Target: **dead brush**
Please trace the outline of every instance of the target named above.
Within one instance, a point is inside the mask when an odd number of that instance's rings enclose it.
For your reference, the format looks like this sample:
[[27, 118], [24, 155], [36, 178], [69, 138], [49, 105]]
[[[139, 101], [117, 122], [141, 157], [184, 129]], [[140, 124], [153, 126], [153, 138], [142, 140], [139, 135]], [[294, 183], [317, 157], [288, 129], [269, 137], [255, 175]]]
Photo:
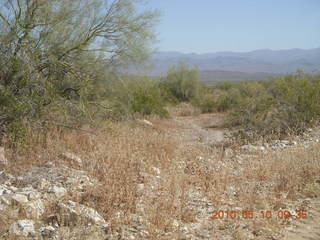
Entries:
[[[275, 152], [266, 151], [262, 154], [257, 153], [247, 158], [240, 163], [213, 151], [209, 148], [200, 148], [196, 145], [184, 145], [179, 134], [180, 127], [172, 120], [160, 120], [155, 119], [151, 122], [158, 127], [161, 131], [139, 125], [108, 122], [99, 130], [97, 135], [57, 127], [53, 127], [44, 132], [29, 130], [29, 147], [13, 150], [7, 167], [8, 171], [15, 174], [23, 173], [25, 169], [37, 166], [42, 166], [49, 161], [54, 162], [56, 166], [68, 166], [67, 162], [60, 161], [59, 154], [66, 151], [70, 152], [80, 157], [83, 162], [81, 169], [100, 181], [100, 185], [86, 191], [80, 198], [74, 200], [82, 204], [95, 208], [106, 220], [110, 220], [114, 227], [133, 223], [130, 219], [131, 214], [141, 214], [150, 224], [147, 228], [150, 233], [150, 239], [160, 239], [160, 232], [175, 231], [175, 219], [184, 223], [191, 223], [195, 221], [197, 214], [188, 208], [190, 197], [189, 192], [193, 189], [201, 189], [203, 195], [217, 207], [225, 205], [231, 198], [234, 207], [255, 209], [276, 208], [287, 200], [286, 196], [290, 193], [290, 199], [296, 199], [305, 196], [319, 196], [320, 190], [319, 178], [320, 166], [320, 144], [315, 145], [306, 149], [292, 149]], [[137, 206], [142, 197], [138, 194], [137, 185], [142, 183], [146, 185], [150, 182], [145, 174], [152, 176], [160, 175], [159, 187], [144, 193], [144, 213], [138, 212]], [[160, 170], [159, 174], [153, 172], [154, 166]], [[235, 193], [229, 191], [230, 187], [234, 187]], [[0, 222], [5, 221], [0, 216]]]

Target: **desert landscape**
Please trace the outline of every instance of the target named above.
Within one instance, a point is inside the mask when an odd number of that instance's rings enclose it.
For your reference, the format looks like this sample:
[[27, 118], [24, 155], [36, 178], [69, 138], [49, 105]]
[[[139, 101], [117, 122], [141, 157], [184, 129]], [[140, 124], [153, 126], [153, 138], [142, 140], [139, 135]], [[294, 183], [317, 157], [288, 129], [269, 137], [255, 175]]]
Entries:
[[[198, 53], [183, 53], [183, 48], [168, 52], [165, 44], [160, 52], [153, 47], [157, 40], [156, 27], [160, 22], [160, 28], [169, 31], [167, 37], [185, 34], [183, 26], [191, 26], [202, 17], [182, 25], [177, 34], [176, 25], [180, 22], [170, 20], [174, 12], [187, 22], [190, 11], [200, 8], [211, 17], [212, 1], [207, 1], [201, 6], [190, 3], [184, 5], [186, 16], [178, 11], [182, 6], [180, 1], [165, 2], [151, 1], [143, 4], [139, 1], [125, 0], [52, 0], [0, 0], [0, 240], [117, 240], [121, 239], [180, 240], [320, 240], [320, 50], [307, 42], [308, 49], [291, 48], [274, 50], [259, 48], [241, 52], [215, 49], [210, 53], [203, 53], [204, 40], [197, 45]], [[243, 17], [221, 22], [230, 28], [240, 19], [249, 31], [257, 19], [263, 24], [264, 18], [251, 18], [254, 10], [264, 14], [270, 3], [254, 4], [246, 0], [240, 5], [228, 5], [215, 1], [214, 7], [221, 10], [217, 15], [230, 16], [223, 8], [238, 13], [239, 9], [247, 9]], [[290, 10], [302, 16], [301, 9], [308, 9], [308, 16], [317, 18], [318, 1], [291, 3]], [[258, 37], [248, 44], [239, 34], [239, 47], [259, 42]], [[183, 47], [184, 41], [175, 42], [174, 37], [170, 46]], [[291, 21], [286, 28], [274, 27], [291, 34]], [[187, 48], [192, 50], [193, 44], [185, 39]], [[281, 42], [280, 36], [266, 42]], [[221, 43], [228, 45], [230, 39], [224, 38]], [[219, 47], [220, 39], [211, 39]], [[287, 6], [280, 4], [276, 13]], [[216, 23], [212, 18], [207, 24]]]

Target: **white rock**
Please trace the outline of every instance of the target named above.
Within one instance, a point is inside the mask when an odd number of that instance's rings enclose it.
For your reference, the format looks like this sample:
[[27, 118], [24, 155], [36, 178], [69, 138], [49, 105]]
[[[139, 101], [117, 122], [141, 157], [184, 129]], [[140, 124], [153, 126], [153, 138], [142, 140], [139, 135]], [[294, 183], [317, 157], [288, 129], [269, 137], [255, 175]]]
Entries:
[[14, 201], [20, 204], [23, 204], [28, 202], [28, 200], [27, 196], [26, 196], [22, 194], [13, 194], [11, 197], [13, 201]]
[[72, 201], [68, 201], [67, 203], [63, 203], [59, 204], [60, 210], [64, 219], [61, 219], [69, 224], [77, 223], [88, 224], [102, 225], [106, 223], [104, 219], [99, 215], [97, 211], [93, 209], [80, 204]]
[[40, 199], [33, 201], [23, 205], [23, 207], [22, 207], [24, 210], [27, 218], [34, 219], [38, 219], [43, 215], [45, 211], [45, 207], [43, 201]]
[[266, 148], [263, 146], [257, 146], [249, 145], [245, 145], [240, 148], [247, 151], [264, 151]]
[[161, 172], [159, 168], [153, 167], [152, 166], [153, 171], [158, 175], [160, 175]]
[[207, 231], [197, 231], [197, 235], [201, 238], [207, 238], [207, 239], [211, 238], [211, 236], [209, 232]]
[[50, 226], [45, 226], [47, 227], [41, 227], [39, 230], [41, 234], [44, 238], [52, 238], [56, 230], [54, 227]]
[[10, 190], [13, 192], [17, 192], [18, 190], [19, 189], [13, 186], [10, 186]]
[[174, 221], [173, 219], [172, 225], [177, 228], [180, 226], [179, 222], [175, 219]]
[[50, 182], [44, 178], [41, 178], [38, 183], [37, 185], [37, 189], [44, 190], [48, 189], [50, 186]]
[[74, 154], [73, 154], [69, 152], [64, 152], [66, 153], [62, 153], [61, 156], [65, 159], [70, 161], [80, 166], [82, 166], [82, 159]]
[[23, 236], [27, 236], [35, 234], [34, 223], [33, 221], [29, 220], [19, 220], [10, 226], [9, 232], [13, 234]]
[[40, 193], [37, 191], [33, 191], [29, 193], [28, 194], [28, 200], [31, 200], [29, 201], [34, 200], [41, 198], [41, 193]]
[[65, 188], [61, 187], [59, 187], [54, 185], [50, 187], [48, 191], [48, 193], [54, 193], [57, 198], [60, 198], [66, 195], [67, 191]]
[[3, 186], [0, 186], [0, 195], [6, 194], [8, 190], [8, 189]]
[[180, 231], [183, 233], [188, 233], [189, 231], [189, 229], [185, 226], [181, 228], [180, 227]]
[[145, 185], [143, 184], [138, 184], [137, 187], [137, 192], [142, 193], [145, 189]]
[[0, 203], [4, 205], [8, 205], [8, 206], [12, 204], [12, 199], [10, 195], [2, 195], [4, 196], [0, 196]]
[[145, 119], [143, 120], [139, 120], [140, 122], [149, 126], [153, 127], [154, 125], [149, 121]]
[[51, 168], [55, 167], [55, 164], [52, 162], [48, 162], [44, 165], [46, 166], [44, 167]]
[[8, 163], [8, 161], [6, 157], [5, 156], [5, 151], [3, 147], [0, 147], [0, 165], [3, 164], [3, 165], [7, 165]]

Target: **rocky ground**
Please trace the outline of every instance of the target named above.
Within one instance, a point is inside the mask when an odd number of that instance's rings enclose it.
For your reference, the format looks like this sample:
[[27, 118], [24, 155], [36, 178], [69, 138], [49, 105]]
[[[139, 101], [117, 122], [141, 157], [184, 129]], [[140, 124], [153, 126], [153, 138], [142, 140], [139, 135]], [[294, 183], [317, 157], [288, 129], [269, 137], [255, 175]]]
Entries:
[[[90, 239], [94, 240], [119, 239], [178, 239], [182, 240], [209, 239], [229, 240], [236, 239], [268, 239], [279, 240], [320, 239], [319, 194], [294, 200], [284, 197], [285, 200], [278, 204], [266, 204], [258, 210], [257, 206], [250, 208], [250, 203], [240, 205], [239, 200], [240, 193], [252, 189], [263, 197], [264, 189], [271, 188], [273, 183], [268, 181], [250, 182], [226, 185], [221, 192], [217, 192], [219, 202], [207, 192], [205, 184], [175, 185], [165, 187], [164, 182], [170, 178], [183, 176], [193, 182], [197, 181], [197, 173], [206, 171], [221, 174], [221, 169], [229, 169], [235, 179], [246, 174], [247, 167], [251, 165], [254, 160], [265, 154], [293, 149], [307, 149], [318, 145], [320, 134], [319, 129], [311, 129], [303, 136], [282, 140], [275, 140], [268, 143], [257, 143], [252, 145], [232, 146], [227, 143], [229, 136], [228, 132], [222, 127], [224, 116], [217, 114], [208, 114], [195, 117], [177, 117], [172, 120], [174, 124], [170, 125], [166, 130], [179, 139], [180, 145], [175, 147], [196, 146], [203, 148], [210, 148], [212, 154], [204, 156], [199, 155], [195, 163], [178, 161], [166, 169], [161, 169], [157, 167], [141, 166], [141, 180], [136, 186], [138, 198], [135, 214], [125, 217], [131, 221], [117, 226], [113, 224], [123, 218], [125, 213], [120, 211], [115, 214], [104, 219], [96, 210], [87, 206], [82, 197], [87, 191], [100, 185], [99, 181], [81, 169], [82, 159], [70, 153], [61, 154], [61, 161], [73, 161], [76, 169], [48, 162], [42, 167], [26, 169], [22, 175], [14, 176], [0, 168], [0, 239]], [[175, 218], [166, 209], [165, 215], [160, 218], [161, 212], [159, 212], [159, 225], [152, 224], [147, 217], [150, 208], [155, 200], [160, 197], [171, 204], [172, 209], [181, 208], [181, 214]], [[308, 217], [299, 219], [287, 218], [281, 220], [256, 218], [246, 218], [241, 215], [249, 207], [257, 216], [261, 213], [261, 209], [272, 210], [274, 214], [282, 210], [290, 211], [291, 216], [297, 216], [301, 213], [307, 213]], [[234, 211], [239, 214], [236, 218], [219, 217], [217, 212], [222, 210], [226, 212]], [[162, 123], [158, 121], [142, 121], [148, 128], [160, 128]], [[172, 217], [174, 218], [166, 228], [156, 228]], [[6, 161], [4, 155], [0, 153], [0, 159], [4, 165]], [[315, 184], [320, 184], [320, 178]]]

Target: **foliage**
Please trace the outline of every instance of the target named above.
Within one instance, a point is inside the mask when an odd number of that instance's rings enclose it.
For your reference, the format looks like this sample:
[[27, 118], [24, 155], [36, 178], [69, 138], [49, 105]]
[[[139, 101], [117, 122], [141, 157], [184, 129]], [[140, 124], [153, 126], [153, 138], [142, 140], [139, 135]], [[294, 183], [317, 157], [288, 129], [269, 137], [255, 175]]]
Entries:
[[276, 79], [266, 85], [259, 83], [246, 83], [239, 85], [239, 89], [241, 97], [233, 109], [231, 115], [229, 123], [234, 126], [242, 126], [253, 131], [258, 135], [284, 134], [299, 133], [303, 132], [308, 127], [320, 120], [320, 76], [312, 76], [299, 72], [295, 75], [290, 75]]
[[129, 77], [126, 79], [122, 79], [116, 84], [108, 91], [110, 101], [111, 108], [110, 117], [116, 119], [120, 119], [127, 118], [131, 116], [136, 113], [144, 115], [149, 115], [153, 114], [158, 115], [162, 117], [167, 117], [168, 113], [165, 107], [166, 102], [161, 90], [158, 86], [158, 82], [150, 79], [146, 77], [142, 78], [142, 77]]
[[180, 64], [173, 66], [168, 72], [167, 76], [163, 80], [162, 78], [161, 86], [164, 90], [170, 93], [177, 102], [192, 102], [196, 103], [199, 102], [201, 95], [201, 91], [203, 87], [199, 79], [198, 70], [195, 68], [191, 69], [186, 65], [180, 62]]
[[91, 118], [90, 102], [101, 101], [103, 87], [110, 78], [111, 72], [129, 63], [145, 61], [150, 51], [150, 43], [154, 41], [153, 26], [158, 18], [158, 13], [150, 11], [139, 12], [135, 9], [138, 1], [124, 0], [105, 1], [101, 0], [54, 0], [50, 1], [40, 0], [5, 0], [0, 2], [0, 89], [1, 93], [0, 110], [0, 129], [14, 121], [59, 120], [67, 120], [74, 124]]

